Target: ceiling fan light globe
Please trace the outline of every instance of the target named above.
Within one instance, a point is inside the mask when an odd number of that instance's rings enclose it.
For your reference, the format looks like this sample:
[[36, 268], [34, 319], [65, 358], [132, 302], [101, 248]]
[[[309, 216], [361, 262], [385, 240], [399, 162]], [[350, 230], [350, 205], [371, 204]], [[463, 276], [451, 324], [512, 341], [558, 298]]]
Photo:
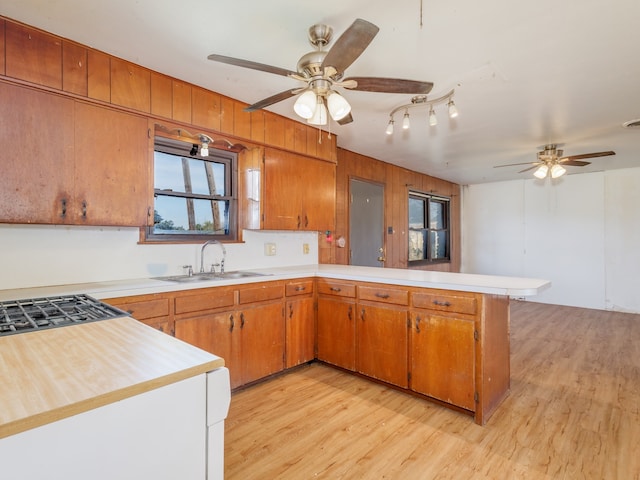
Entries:
[[566, 173], [566, 169], [560, 165], [558, 164], [554, 164], [551, 168], [551, 178], [555, 179], [565, 174]]
[[324, 103], [320, 101], [318, 103], [313, 116], [307, 120], [308, 124], [315, 125], [326, 125], [328, 121], [327, 116], [327, 109], [324, 104]]
[[309, 119], [313, 117], [317, 109], [317, 104], [318, 106], [316, 95], [313, 91], [308, 90], [299, 96], [294, 105], [294, 110], [296, 114], [305, 119]]
[[549, 169], [547, 165], [542, 165], [534, 172], [534, 176], [539, 179], [544, 179], [547, 175]]
[[334, 121], [338, 121], [342, 119], [348, 115], [351, 111], [351, 107], [347, 100], [341, 95], [335, 91], [331, 91], [327, 97], [327, 106], [330, 114]]

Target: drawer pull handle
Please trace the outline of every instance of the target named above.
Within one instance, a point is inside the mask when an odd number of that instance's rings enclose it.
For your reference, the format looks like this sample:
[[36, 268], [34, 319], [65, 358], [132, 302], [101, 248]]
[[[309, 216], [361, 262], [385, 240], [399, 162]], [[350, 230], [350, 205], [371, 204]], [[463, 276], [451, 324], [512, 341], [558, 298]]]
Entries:
[[365, 310], [364, 307], [361, 311], [361, 315], [360, 316], [362, 321], [365, 321]]
[[290, 320], [293, 316], [293, 308], [292, 303], [289, 303], [289, 318]]
[[244, 312], [240, 314], [241, 324], [241, 329], [244, 328], [245, 322]]
[[230, 326], [229, 331], [232, 333], [235, 325], [234, 319], [234, 315], [232, 313], [229, 318], [230, 318]]
[[379, 298], [385, 299], [389, 298], [390, 295], [385, 293], [376, 293], [375, 296]]
[[420, 326], [419, 328], [420, 320], [421, 320], [419, 315], [417, 315], [415, 319], [415, 323], [416, 333], [420, 333]]
[[340, 292], [341, 290], [341, 288], [337, 287], [330, 287], [330, 290], [334, 292]]
[[304, 286], [297, 286], [295, 289], [295, 291], [305, 291], [306, 289], [306, 287]]
[[351, 322], [353, 315], [352, 315], [353, 313], [353, 307], [351, 306], [349, 306], [348, 313], [348, 318]]
[[451, 306], [451, 303], [447, 301], [443, 301], [435, 300], [434, 299], [433, 304], [437, 306], [442, 306], [447, 307]]
[[61, 216], [63, 219], [66, 215], [67, 209], [67, 201], [64, 197], [61, 201]]

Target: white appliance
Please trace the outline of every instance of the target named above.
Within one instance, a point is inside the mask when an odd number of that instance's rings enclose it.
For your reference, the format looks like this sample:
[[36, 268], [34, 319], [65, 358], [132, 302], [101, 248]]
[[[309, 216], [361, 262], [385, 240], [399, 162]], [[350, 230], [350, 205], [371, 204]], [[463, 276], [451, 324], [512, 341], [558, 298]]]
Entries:
[[229, 371], [224, 367], [116, 402], [8, 437], [0, 439], [0, 477], [9, 480], [177, 480], [223, 480], [224, 471], [224, 423], [230, 403]]

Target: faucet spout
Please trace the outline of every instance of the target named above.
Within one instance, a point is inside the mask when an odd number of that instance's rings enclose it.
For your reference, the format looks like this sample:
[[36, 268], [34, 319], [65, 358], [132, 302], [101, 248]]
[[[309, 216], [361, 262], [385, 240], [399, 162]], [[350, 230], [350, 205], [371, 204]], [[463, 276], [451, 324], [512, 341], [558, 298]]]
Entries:
[[204, 254], [205, 248], [209, 245], [216, 244], [220, 246], [222, 253], [222, 258], [220, 262], [220, 270], [221, 274], [224, 274], [225, 263], [226, 257], [226, 250], [224, 246], [220, 241], [216, 240], [208, 240], [203, 244], [201, 248], [200, 259], [201, 263], [200, 268], [200, 273], [204, 273]]

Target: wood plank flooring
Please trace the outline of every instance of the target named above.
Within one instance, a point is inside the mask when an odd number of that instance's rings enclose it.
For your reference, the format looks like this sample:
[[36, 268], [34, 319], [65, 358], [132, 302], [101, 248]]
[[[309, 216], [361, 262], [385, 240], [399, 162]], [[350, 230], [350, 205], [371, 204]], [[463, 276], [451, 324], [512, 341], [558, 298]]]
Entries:
[[276, 479], [538, 479], [640, 479], [640, 315], [522, 302], [511, 302], [511, 393], [484, 427], [476, 425], [471, 417], [320, 364], [312, 364], [233, 394], [226, 426], [225, 479]]

